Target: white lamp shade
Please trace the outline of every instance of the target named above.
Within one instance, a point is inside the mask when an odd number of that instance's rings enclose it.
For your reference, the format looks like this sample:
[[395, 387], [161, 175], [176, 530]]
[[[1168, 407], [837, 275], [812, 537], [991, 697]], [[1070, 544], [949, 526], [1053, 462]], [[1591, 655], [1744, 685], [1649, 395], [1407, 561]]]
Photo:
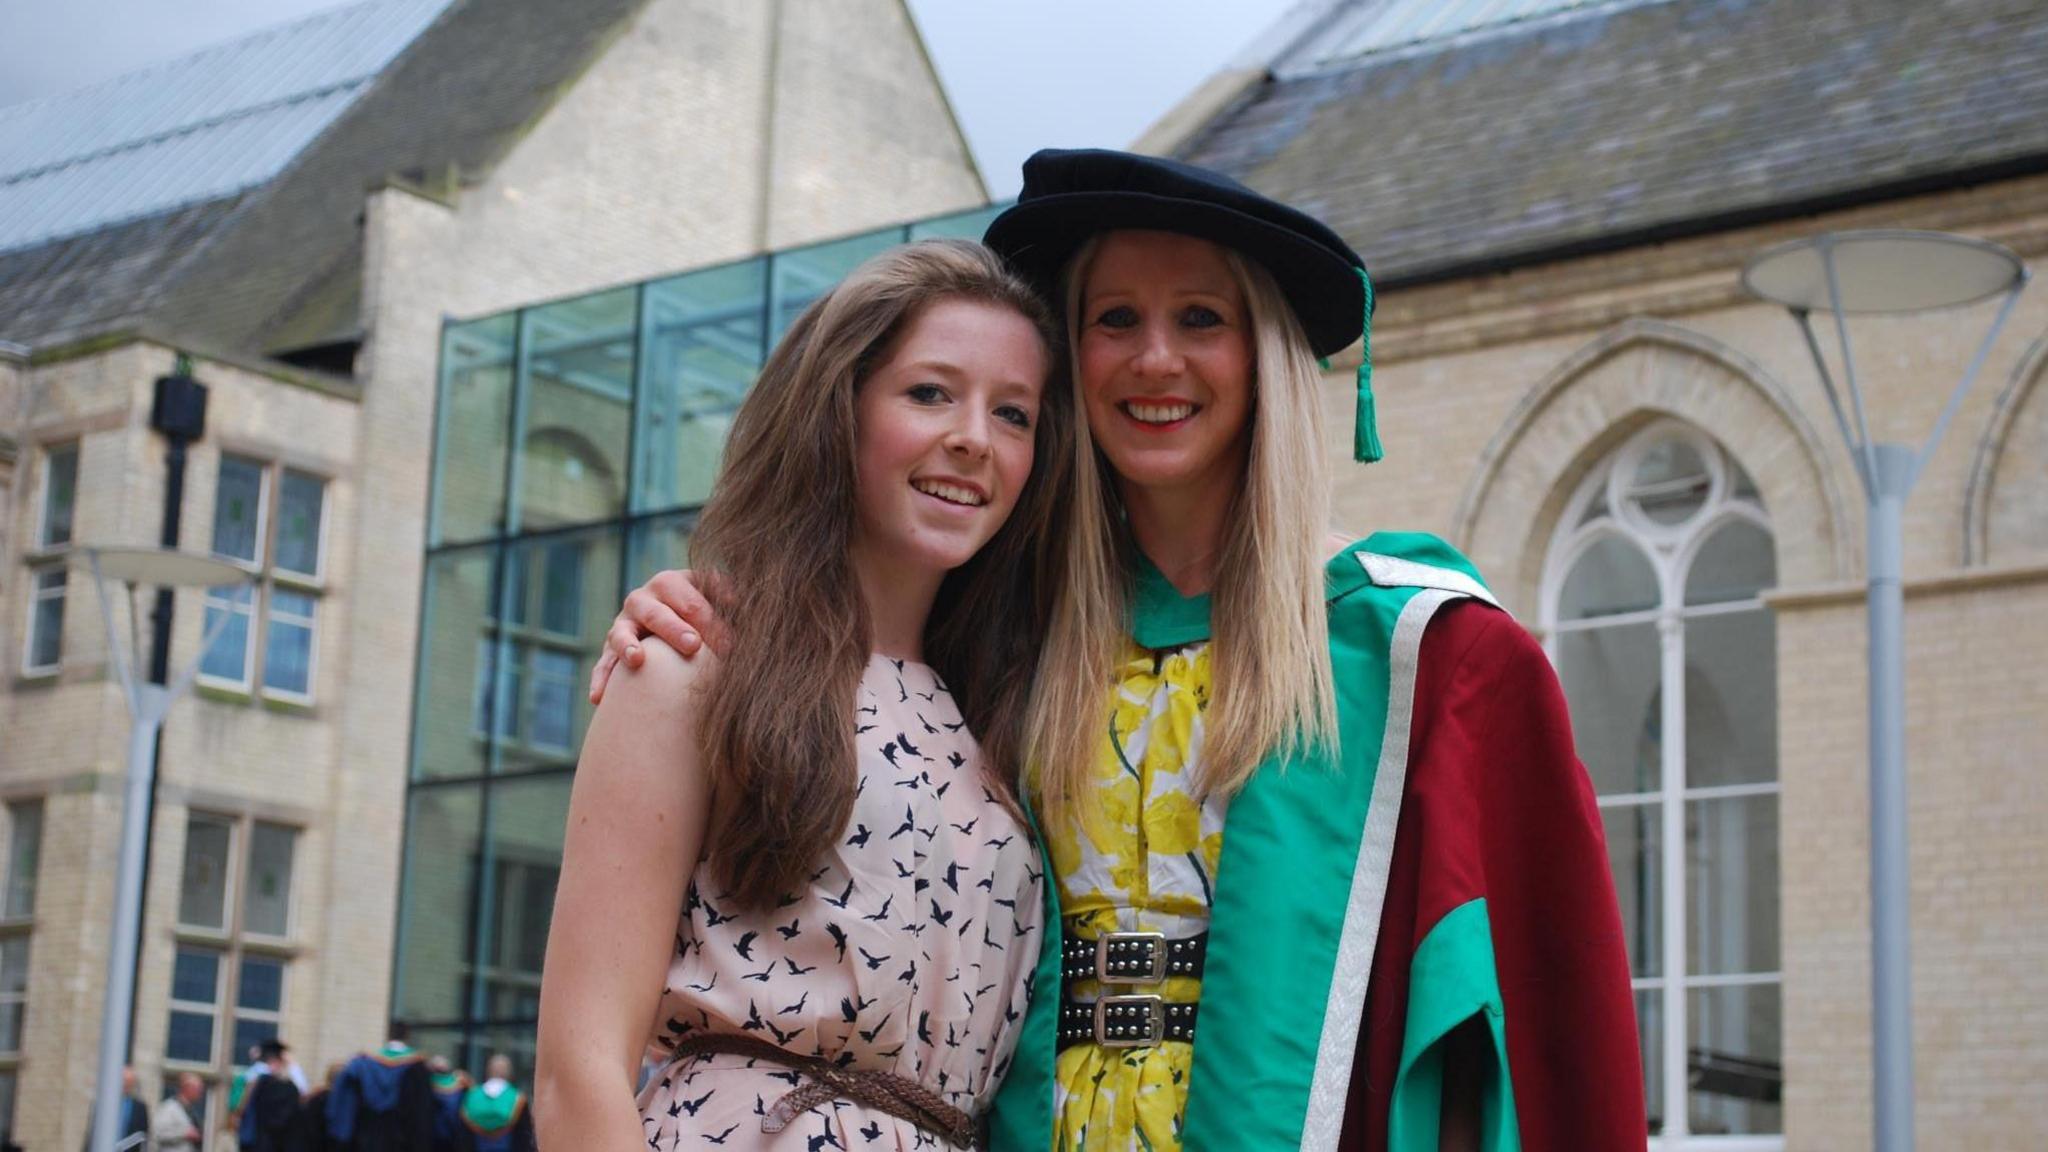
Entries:
[[[1964, 306], [2008, 291], [2025, 276], [2025, 265], [2015, 253], [1993, 242], [1943, 233], [1902, 230], [1865, 230], [1828, 233], [1775, 246], [1753, 257], [1742, 273], [1743, 286], [1755, 296], [1794, 309], [1851, 313], [1905, 313]], [[1831, 253], [1841, 300], [1832, 298], [1827, 272], [1827, 259]]]
[[139, 546], [96, 546], [76, 549], [71, 556], [73, 565], [90, 571], [96, 558], [100, 577], [125, 583], [154, 585], [162, 587], [211, 587], [244, 583], [252, 577], [247, 570], [228, 561], [171, 549]]

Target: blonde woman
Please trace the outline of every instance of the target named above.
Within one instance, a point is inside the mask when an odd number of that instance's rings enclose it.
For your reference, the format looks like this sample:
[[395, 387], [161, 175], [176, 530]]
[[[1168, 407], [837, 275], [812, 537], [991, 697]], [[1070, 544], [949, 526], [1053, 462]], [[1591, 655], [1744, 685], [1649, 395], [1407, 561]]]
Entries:
[[[986, 241], [1037, 280], [1066, 310], [1079, 421], [1074, 518], [1027, 729], [1028, 789], [1046, 830], [1063, 944], [1046, 952], [1063, 991], [1036, 1001], [991, 1129], [994, 1146], [1021, 1149], [1641, 1149], [1646, 1132], [1629, 971], [1597, 813], [1554, 677], [1538, 646], [1493, 601], [1472, 566], [1440, 540], [1414, 533], [1331, 538], [1318, 362], [1367, 335], [1372, 293], [1361, 260], [1325, 225], [1209, 171], [1119, 152], [1053, 152], [1028, 160], [1020, 202], [991, 225]], [[598, 676], [648, 632], [685, 648], [717, 620], [673, 573], [631, 596]], [[1368, 342], [1359, 372], [1355, 455], [1377, 460]]]

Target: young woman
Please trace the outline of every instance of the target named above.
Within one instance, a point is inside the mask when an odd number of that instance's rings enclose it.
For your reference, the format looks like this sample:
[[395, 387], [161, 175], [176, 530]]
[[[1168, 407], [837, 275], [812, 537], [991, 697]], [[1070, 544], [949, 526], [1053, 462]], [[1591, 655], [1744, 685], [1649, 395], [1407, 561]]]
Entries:
[[[689, 662], [664, 651], [615, 683], [590, 724], [575, 783], [542, 992], [535, 1118], [548, 1149], [895, 1148], [970, 1143], [1014, 1049], [1042, 933], [1042, 866], [1012, 787], [1041, 618], [1030, 576], [1061, 501], [1071, 419], [1067, 396], [1044, 389], [1058, 332], [1038, 299], [980, 246], [954, 241], [908, 245], [872, 259], [801, 315], [737, 413], [723, 471], [692, 543], [697, 563], [730, 579], [720, 607], [739, 637], [721, 659]], [[664, 1063], [634, 1100], [633, 1082], [651, 1042]]]
[[[1046, 829], [1062, 943], [1045, 947], [1064, 988], [1035, 1002], [991, 1129], [996, 1147], [1024, 1149], [1641, 1149], [1646, 1133], [1629, 972], [1596, 808], [1572, 749], [1565, 705], [1540, 647], [1500, 610], [1466, 560], [1434, 537], [1383, 532], [1360, 540], [1325, 535], [1329, 482], [1317, 361], [1366, 336], [1372, 298], [1361, 260], [1323, 224], [1215, 174], [1164, 160], [1107, 152], [1042, 152], [1027, 162], [1020, 202], [991, 226], [986, 241], [1036, 278], [1066, 310], [1078, 404], [1075, 517], [1028, 726], [1029, 790]], [[682, 580], [666, 574], [630, 598], [598, 676], [648, 632], [686, 648], [711, 626], [716, 647], [733, 641]], [[1377, 460], [1368, 343], [1360, 371], [1355, 455]]]

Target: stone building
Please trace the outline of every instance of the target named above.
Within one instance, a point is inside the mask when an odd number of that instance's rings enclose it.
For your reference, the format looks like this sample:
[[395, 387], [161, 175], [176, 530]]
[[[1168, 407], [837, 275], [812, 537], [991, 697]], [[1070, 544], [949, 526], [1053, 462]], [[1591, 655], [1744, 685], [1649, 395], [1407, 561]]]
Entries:
[[[1599, 792], [1634, 961], [1654, 1148], [1814, 1150], [1870, 1146], [1871, 1136], [1864, 532], [1862, 493], [1798, 328], [1783, 310], [1745, 296], [1737, 276], [1762, 247], [1836, 228], [1928, 228], [1990, 238], [2038, 265], [2048, 248], [2048, 12], [2025, 0], [1905, 0], [1432, 3], [1410, 0], [1307, 2], [1156, 126], [1140, 146], [1219, 169], [1320, 215], [1367, 257], [1380, 291], [1373, 350], [1386, 463], [1345, 472], [1335, 502], [1345, 527], [1432, 529], [1473, 555], [1505, 603], [1547, 643], [1570, 696], [1581, 752]], [[2025, 294], [1906, 507], [1906, 623], [1916, 1097], [1920, 1147], [2020, 1149], [2048, 1143], [2048, 838], [2048, 784], [2039, 768], [2048, 725], [2041, 657], [2048, 635], [2048, 293]], [[1922, 441], [1996, 312], [1996, 301], [1939, 315], [1860, 318], [1850, 325], [1876, 440]], [[1340, 362], [1328, 399], [1348, 430], [1349, 384]]]
[[[369, 0], [68, 95], [0, 110], [0, 645], [0, 851], [0, 1132], [36, 1149], [80, 1144], [95, 1064], [128, 728], [89, 580], [67, 564], [81, 543], [155, 543], [165, 507], [165, 440], [150, 428], [153, 383], [185, 352], [209, 394], [205, 436], [193, 446], [182, 498], [182, 546], [234, 558], [253, 573], [251, 593], [180, 593], [170, 634], [174, 659], [191, 659], [214, 620], [226, 631], [204, 655], [199, 689], [167, 721], [153, 812], [133, 1050], [147, 1092], [188, 1068], [219, 1084], [258, 1037], [283, 1034], [310, 1072], [382, 1038], [392, 981], [436, 403], [445, 317], [469, 317], [984, 205], [987, 194], [901, 0], [736, 5], [705, 0]], [[537, 398], [526, 505], [530, 519], [500, 524], [479, 508], [442, 513], [487, 535], [583, 517], [618, 461], [587, 455]], [[608, 316], [576, 306], [537, 318], [522, 356], [546, 358], [564, 395], [607, 396], [606, 366], [633, 354], [610, 339], [548, 350], [563, 324], [586, 336]], [[491, 953], [492, 977], [508, 988], [531, 985], [538, 957]], [[594, 614], [619, 596], [617, 567], [578, 576]], [[688, 485], [695, 455], [668, 452], [671, 484]], [[791, 293], [817, 290], [799, 258], [788, 263]], [[441, 929], [466, 933], [472, 909], [451, 908]], [[482, 347], [451, 325], [450, 357]], [[458, 451], [479, 428], [464, 422], [445, 436]], [[472, 1042], [523, 1046], [495, 1032]]]

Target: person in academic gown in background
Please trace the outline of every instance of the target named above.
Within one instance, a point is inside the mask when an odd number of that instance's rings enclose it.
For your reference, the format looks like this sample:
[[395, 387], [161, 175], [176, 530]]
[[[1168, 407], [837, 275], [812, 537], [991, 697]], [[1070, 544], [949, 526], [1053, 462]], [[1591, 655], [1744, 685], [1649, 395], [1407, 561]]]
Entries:
[[485, 1081], [464, 1091], [458, 1106], [454, 1152], [537, 1152], [534, 1126], [527, 1097], [511, 1080], [514, 1070], [511, 1058], [498, 1053], [487, 1064]]
[[259, 1058], [268, 1071], [250, 1084], [243, 1105], [238, 1131], [238, 1141], [241, 1152], [286, 1152], [300, 1103], [300, 1092], [291, 1075], [285, 1045], [275, 1038], [260, 1045]]
[[328, 1092], [326, 1112], [329, 1139], [346, 1152], [432, 1152], [437, 1108], [425, 1055], [409, 1045], [409, 1031], [401, 1021], [392, 1022], [389, 1041], [378, 1049], [355, 1056], [345, 1067]]

